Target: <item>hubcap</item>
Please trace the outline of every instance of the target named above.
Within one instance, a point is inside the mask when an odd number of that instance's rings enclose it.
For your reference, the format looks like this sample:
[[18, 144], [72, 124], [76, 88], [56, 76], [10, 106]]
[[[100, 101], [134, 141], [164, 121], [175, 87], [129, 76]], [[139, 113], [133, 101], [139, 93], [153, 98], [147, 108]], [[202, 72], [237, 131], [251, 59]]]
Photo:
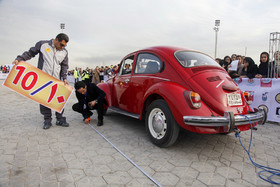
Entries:
[[157, 108], [154, 108], [150, 113], [149, 115], [148, 122], [149, 129], [151, 134], [154, 138], [159, 139], [163, 138], [166, 133], [167, 126], [166, 117], [161, 109]]

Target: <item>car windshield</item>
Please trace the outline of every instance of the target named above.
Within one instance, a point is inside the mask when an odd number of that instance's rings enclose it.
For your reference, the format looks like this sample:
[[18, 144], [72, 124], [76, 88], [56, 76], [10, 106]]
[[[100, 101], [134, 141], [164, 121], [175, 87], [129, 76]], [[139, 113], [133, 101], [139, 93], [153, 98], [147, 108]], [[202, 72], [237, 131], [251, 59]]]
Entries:
[[185, 67], [189, 67], [206, 66], [216, 66], [220, 67], [220, 65], [214, 60], [210, 57], [204, 54], [198, 52], [190, 51], [176, 51], [174, 55], [180, 64]]

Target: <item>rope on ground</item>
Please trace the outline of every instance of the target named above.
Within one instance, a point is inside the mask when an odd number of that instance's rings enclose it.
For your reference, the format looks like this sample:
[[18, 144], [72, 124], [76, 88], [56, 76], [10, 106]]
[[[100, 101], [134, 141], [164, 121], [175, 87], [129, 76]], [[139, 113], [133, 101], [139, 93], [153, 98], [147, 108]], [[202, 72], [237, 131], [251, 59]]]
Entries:
[[[277, 176], [279, 177], [280, 175], [280, 170], [258, 164], [252, 160], [250, 153], [250, 152], [252, 141], [253, 134], [252, 133], [253, 128], [252, 123], [248, 117], [247, 116], [243, 116], [249, 120], [251, 129], [250, 140], [248, 150], [245, 147], [242, 143], [240, 134], [237, 128], [237, 132], [235, 134], [236, 137], [238, 138], [241, 145], [248, 155], [251, 162], [254, 166], [262, 170], [258, 172], [258, 176], [263, 180], [272, 184], [280, 185], [280, 183], [272, 179], [272, 177]], [[268, 174], [270, 174], [270, 176], [261, 175], [265, 173]], [[279, 178], [278, 179], [279, 181]]]
[[146, 176], [154, 183], [158, 186], [161, 187], [162, 187], [161, 184], [160, 184], [147, 173], [134, 162], [119, 149], [112, 143], [102, 134], [94, 127], [90, 124], [88, 125], [95, 130], [98, 134], [110, 144], [123, 156], [132, 164], [138, 169]]

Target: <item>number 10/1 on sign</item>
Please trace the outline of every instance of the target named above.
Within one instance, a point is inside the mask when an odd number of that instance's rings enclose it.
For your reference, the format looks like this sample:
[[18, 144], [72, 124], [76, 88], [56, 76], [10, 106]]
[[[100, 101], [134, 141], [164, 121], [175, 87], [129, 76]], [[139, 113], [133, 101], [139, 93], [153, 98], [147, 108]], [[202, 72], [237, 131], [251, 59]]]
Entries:
[[20, 94], [25, 96], [41, 104], [58, 112], [61, 112], [74, 89], [68, 85], [65, 86], [63, 82], [55, 78], [33, 66], [25, 62], [20, 62], [18, 65], [13, 67], [3, 85], [4, 85]]

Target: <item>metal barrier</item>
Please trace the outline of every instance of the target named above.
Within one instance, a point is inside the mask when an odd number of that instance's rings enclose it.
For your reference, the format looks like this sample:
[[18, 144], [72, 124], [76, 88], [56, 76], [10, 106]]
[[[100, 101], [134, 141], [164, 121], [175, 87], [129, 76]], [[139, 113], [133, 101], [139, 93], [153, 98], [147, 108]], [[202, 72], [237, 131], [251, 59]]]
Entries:
[[0, 80], [5, 80], [7, 78], [8, 74], [9, 73], [0, 73]]

